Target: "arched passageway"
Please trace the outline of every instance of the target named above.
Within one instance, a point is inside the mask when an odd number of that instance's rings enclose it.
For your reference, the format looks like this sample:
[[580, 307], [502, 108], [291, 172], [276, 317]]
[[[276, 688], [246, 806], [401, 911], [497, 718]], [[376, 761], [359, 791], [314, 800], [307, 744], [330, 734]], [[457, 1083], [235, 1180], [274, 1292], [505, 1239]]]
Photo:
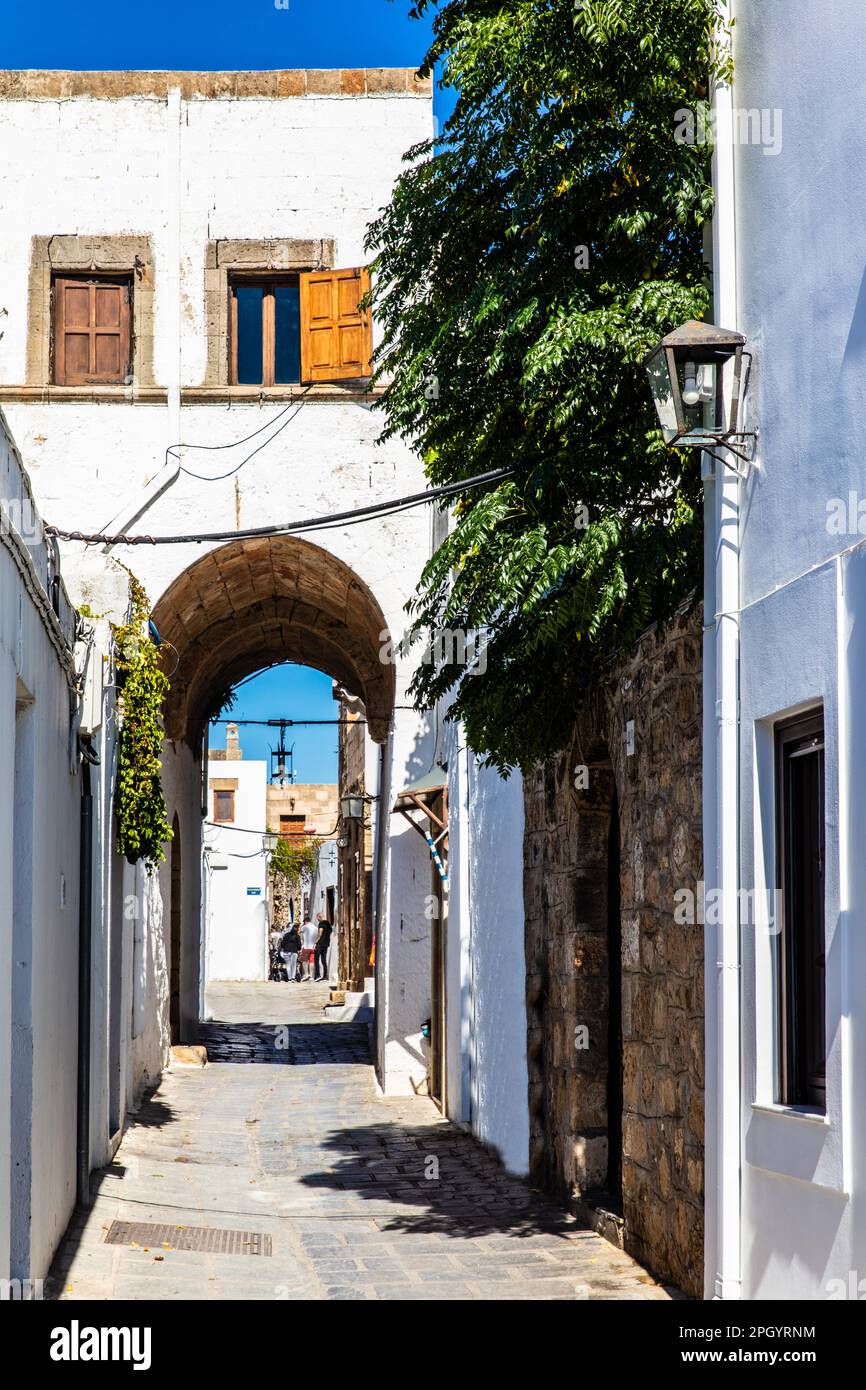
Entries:
[[164, 641], [176, 648], [177, 662], [165, 716], [166, 738], [196, 742], [217, 698], [231, 685], [273, 661], [297, 662], [326, 672], [364, 702], [369, 734], [377, 744], [386, 740], [394, 703], [394, 666], [381, 660], [385, 616], [369, 588], [345, 563], [321, 547], [291, 536], [238, 541], [213, 549], [183, 572], [171, 585], [157, 605], [153, 616]]
[[378, 745], [387, 741], [394, 705], [395, 672], [385, 635], [387, 624], [381, 608], [366, 583], [337, 557], [317, 545], [295, 537], [270, 537], [229, 543], [205, 554], [177, 577], [158, 601], [153, 616], [164, 646], [171, 687], [165, 710], [164, 791], [176, 832], [162, 876], [162, 896], [170, 926], [166, 936], [171, 1041], [193, 1041], [202, 1012], [207, 953], [202, 949], [203, 881], [202, 874], [203, 734], [231, 687], [255, 672], [275, 663], [296, 663], [327, 673], [361, 704], [368, 735]]

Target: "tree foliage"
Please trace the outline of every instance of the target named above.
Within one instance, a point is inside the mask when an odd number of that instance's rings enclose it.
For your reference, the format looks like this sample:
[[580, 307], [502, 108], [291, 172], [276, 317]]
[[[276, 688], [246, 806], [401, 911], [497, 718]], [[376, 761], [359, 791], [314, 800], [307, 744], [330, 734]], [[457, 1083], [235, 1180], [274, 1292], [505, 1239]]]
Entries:
[[460, 501], [450, 535], [426, 567], [410, 613], [420, 631], [488, 629], [486, 673], [469, 677], [458, 663], [423, 663], [412, 686], [420, 706], [452, 692], [451, 716], [464, 720], [470, 746], [502, 770], [546, 757], [568, 740], [575, 715], [606, 658], [628, 647], [651, 620], [667, 616], [694, 587], [701, 568], [698, 457], [663, 446], [640, 361], [661, 334], [708, 308], [702, 232], [712, 206], [708, 145], [678, 142], [676, 113], [707, 100], [711, 78], [727, 71], [718, 39], [722, 0], [420, 0], [411, 11], [417, 17], [435, 8], [434, 39], [421, 72], [441, 63], [444, 80], [460, 92], [456, 108], [438, 140], [411, 150], [390, 204], [371, 226], [376, 308], [384, 333], [375, 369], [384, 386], [385, 436], [405, 436], [420, 450], [431, 483], [451, 483], [494, 468], [513, 467], [514, 478]]

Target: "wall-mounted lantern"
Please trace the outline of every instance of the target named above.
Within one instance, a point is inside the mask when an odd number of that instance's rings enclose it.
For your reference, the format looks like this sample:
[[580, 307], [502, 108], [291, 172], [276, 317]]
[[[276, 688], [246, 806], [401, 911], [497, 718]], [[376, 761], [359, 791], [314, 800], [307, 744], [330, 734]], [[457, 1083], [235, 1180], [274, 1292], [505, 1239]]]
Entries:
[[[645, 359], [654, 401], [666, 443], [678, 448], [698, 447], [755, 437], [740, 430], [743, 362], [746, 339], [743, 334], [694, 320], [679, 327], [662, 339]], [[730, 408], [726, 415], [723, 366], [732, 359], [733, 375], [730, 385]]]
[[352, 794], [340, 798], [340, 809], [341, 817], [344, 822], [363, 821], [365, 802], [366, 798], [362, 795]]
[[276, 832], [266, 831], [262, 837], [262, 849], [266, 854], [275, 852], [279, 840], [279, 836]]

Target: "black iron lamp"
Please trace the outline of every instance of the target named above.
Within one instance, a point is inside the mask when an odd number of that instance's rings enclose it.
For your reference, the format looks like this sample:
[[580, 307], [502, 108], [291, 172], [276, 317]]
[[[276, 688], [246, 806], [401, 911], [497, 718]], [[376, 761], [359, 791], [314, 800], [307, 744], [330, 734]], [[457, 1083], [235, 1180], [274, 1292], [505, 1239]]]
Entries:
[[363, 821], [364, 815], [364, 808], [366, 799], [363, 795], [351, 794], [340, 798], [340, 809], [341, 817], [344, 822]]
[[[751, 356], [743, 351], [747, 339], [743, 334], [694, 320], [679, 327], [662, 339], [645, 359], [654, 401], [666, 443], [678, 448], [694, 447], [705, 448], [712, 444], [755, 438], [740, 430], [743, 377], [743, 359]], [[724, 366], [733, 361], [729, 412], [725, 410]]]
[[279, 835], [275, 832], [267, 831], [262, 836], [262, 848], [264, 853], [272, 853], [276, 850], [279, 839]]

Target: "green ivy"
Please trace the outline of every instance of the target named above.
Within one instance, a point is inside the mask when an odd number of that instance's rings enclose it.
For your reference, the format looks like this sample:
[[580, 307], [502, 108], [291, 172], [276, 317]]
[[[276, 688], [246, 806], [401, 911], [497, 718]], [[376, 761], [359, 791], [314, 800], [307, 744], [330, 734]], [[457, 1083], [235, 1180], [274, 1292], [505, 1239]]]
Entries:
[[164, 847], [172, 838], [161, 780], [161, 756], [163, 740], [162, 709], [170, 683], [160, 666], [159, 651], [148, 635], [150, 607], [146, 591], [129, 571], [132, 610], [127, 624], [113, 627], [116, 671], [121, 715], [119, 757], [115, 799], [118, 848], [130, 864], [144, 859], [149, 869], [165, 860]]
[[315, 837], [281, 837], [271, 857], [270, 870], [272, 878], [284, 877], [288, 888], [297, 888], [304, 873], [312, 875], [317, 867], [319, 851], [323, 841]]

